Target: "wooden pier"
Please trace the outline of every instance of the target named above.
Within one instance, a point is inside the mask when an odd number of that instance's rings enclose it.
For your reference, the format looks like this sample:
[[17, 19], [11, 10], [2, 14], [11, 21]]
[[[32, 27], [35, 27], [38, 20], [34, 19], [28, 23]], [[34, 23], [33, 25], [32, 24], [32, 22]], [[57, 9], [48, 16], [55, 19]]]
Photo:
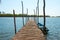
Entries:
[[45, 37], [41, 30], [40, 30], [34, 20], [30, 20], [26, 23], [27, 24], [23, 26], [22, 29], [18, 30], [20, 31], [16, 33], [16, 35], [11, 39], [14, 40], [45, 40]]

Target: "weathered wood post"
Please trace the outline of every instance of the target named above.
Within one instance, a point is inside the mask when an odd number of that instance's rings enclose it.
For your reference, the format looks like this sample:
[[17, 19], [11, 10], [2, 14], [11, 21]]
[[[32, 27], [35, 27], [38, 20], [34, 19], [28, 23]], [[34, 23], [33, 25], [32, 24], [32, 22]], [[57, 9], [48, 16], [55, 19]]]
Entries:
[[[29, 17], [28, 17], [27, 18], [27, 22], [29, 19]], [[28, 16], [28, 9], [27, 10], [27, 15]]]
[[37, 4], [37, 8], [38, 18], [38, 24], [39, 22], [39, 0], [38, 0]]
[[14, 23], [15, 35], [17, 31], [16, 30], [16, 23], [15, 14], [15, 10], [13, 10], [14, 19]]
[[46, 20], [45, 19], [45, 0], [43, 0], [43, 5], [44, 3], [43, 7], [43, 11], [44, 17], [44, 31], [46, 29], [45, 24]]
[[46, 22], [45, 11], [45, 0], [43, 0], [43, 5], [44, 3], [43, 7], [43, 11], [44, 17], [44, 22], [43, 33], [46, 35], [48, 32], [49, 31], [46, 27]]
[[21, 1], [22, 5], [22, 15], [23, 27], [24, 25], [24, 12], [23, 1]]
[[34, 22], [35, 20], [35, 9], [33, 10], [34, 12]]
[[26, 20], [26, 24], [28, 20], [28, 9], [26, 9], [26, 17], [27, 15]]
[[36, 24], [38, 24], [37, 17], [38, 19], [37, 14], [37, 6], [36, 9]]

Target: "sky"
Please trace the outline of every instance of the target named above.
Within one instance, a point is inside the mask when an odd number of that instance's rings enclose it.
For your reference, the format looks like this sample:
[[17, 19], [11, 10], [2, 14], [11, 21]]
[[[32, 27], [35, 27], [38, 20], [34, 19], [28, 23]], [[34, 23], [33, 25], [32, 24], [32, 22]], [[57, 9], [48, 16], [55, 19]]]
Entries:
[[[32, 14], [30, 15], [34, 14], [34, 10], [33, 12], [34, 8], [36, 12], [37, 0], [1, 0], [0, 7], [0, 11], [4, 11], [6, 13], [14, 13], [12, 12], [14, 8], [15, 12], [16, 10], [16, 14], [21, 13], [22, 13], [22, 10], [21, 1], [23, 1], [24, 7], [24, 13], [26, 14], [27, 13], [26, 9], [28, 8], [28, 14]], [[55, 16], [60, 16], [60, 0], [45, 0], [46, 2], [46, 15]], [[43, 0], [39, 0], [39, 14], [42, 15], [43, 15]]]

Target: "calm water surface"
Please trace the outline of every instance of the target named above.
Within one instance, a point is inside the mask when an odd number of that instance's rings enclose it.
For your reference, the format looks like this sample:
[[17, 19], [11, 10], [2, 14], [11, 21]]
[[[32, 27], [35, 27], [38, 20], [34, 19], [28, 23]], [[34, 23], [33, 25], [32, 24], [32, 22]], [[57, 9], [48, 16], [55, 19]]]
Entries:
[[[13, 21], [13, 17], [0, 17], [0, 40], [11, 40], [12, 37], [16, 34], [14, 33], [14, 23], [13, 23], [14, 21]], [[46, 27], [49, 29], [48, 35], [47, 35], [47, 40], [60, 40], [60, 18], [46, 18]], [[17, 26], [17, 32], [18, 32], [18, 30], [20, 30], [22, 28], [23, 25], [23, 23], [22, 23], [22, 18], [21, 17], [18, 17], [16, 18], [16, 23], [17, 25], [16, 26]], [[39, 22], [43, 24], [43, 18], [40, 18], [40, 21]], [[26, 19], [26, 18], [25, 18]], [[26, 20], [25, 21], [26, 21]], [[25, 22], [26, 23], [26, 22]]]

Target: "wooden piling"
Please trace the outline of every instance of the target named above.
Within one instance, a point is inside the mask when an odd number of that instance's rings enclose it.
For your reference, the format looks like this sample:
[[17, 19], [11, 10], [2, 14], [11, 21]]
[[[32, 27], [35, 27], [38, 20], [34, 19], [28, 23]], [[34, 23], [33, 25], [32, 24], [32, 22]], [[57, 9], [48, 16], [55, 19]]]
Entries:
[[14, 20], [14, 25], [15, 35], [16, 33], [16, 23], [15, 14], [15, 10], [13, 10]]
[[43, 5], [44, 3], [43, 7], [43, 11], [44, 17], [44, 23], [43, 32], [46, 36], [47, 35], [49, 30], [46, 28], [46, 21], [45, 10], [45, 0], [43, 0]]
[[34, 12], [34, 22], [35, 20], [35, 9], [33, 10]]
[[38, 24], [39, 22], [39, 0], [37, 2], [37, 7], [38, 19]]
[[43, 0], [43, 5], [44, 3], [43, 8], [44, 19], [44, 29], [45, 27], [45, 0]]
[[22, 7], [22, 15], [23, 27], [24, 25], [24, 12], [23, 1], [21, 1]]
[[[27, 18], [27, 22], [29, 19], [29, 17], [28, 17]], [[27, 15], [28, 16], [28, 9], [27, 10]]]

